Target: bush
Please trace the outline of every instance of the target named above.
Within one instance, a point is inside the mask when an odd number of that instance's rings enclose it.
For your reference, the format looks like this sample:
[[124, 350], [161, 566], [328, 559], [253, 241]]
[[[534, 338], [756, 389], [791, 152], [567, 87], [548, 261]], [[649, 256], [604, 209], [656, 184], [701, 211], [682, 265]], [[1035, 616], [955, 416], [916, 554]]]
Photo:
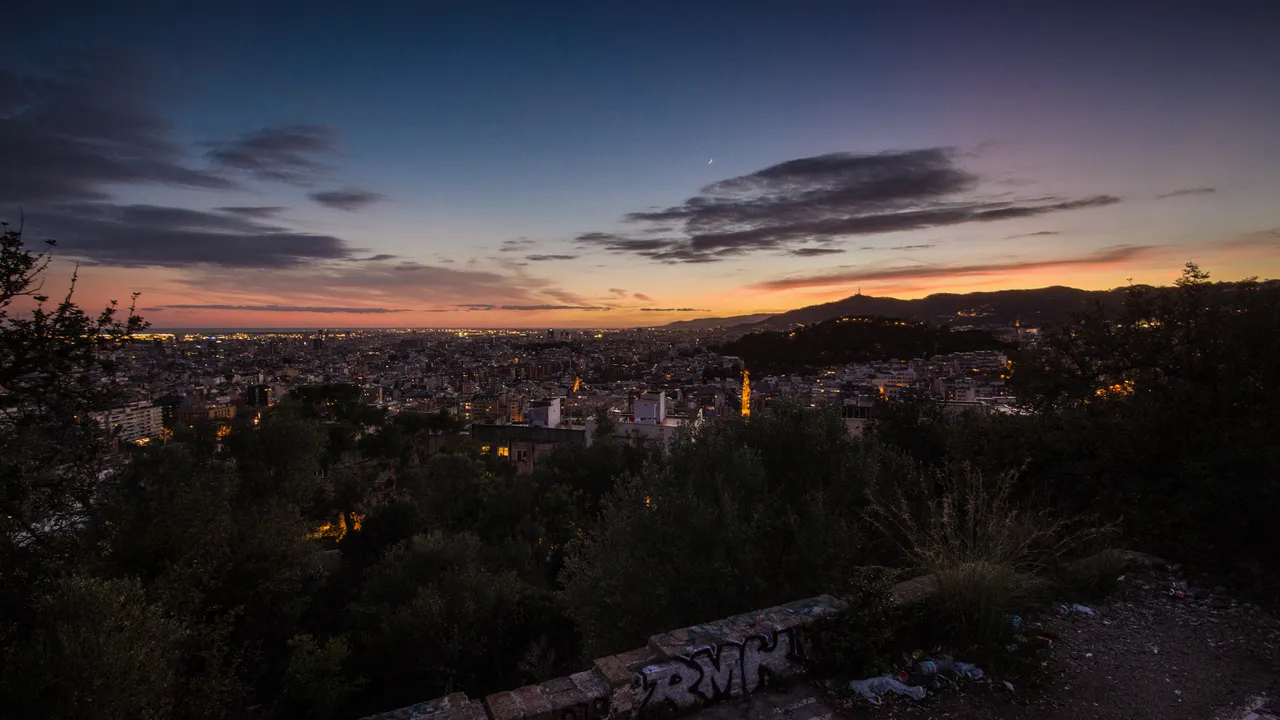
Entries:
[[869, 493], [868, 520], [896, 545], [903, 559], [912, 567], [933, 577], [937, 592], [928, 600], [929, 623], [949, 642], [960, 647], [998, 646], [1009, 627], [1009, 616], [1035, 599], [1046, 586], [1046, 579], [1062, 561], [1108, 530], [1080, 522], [1051, 519], [1048, 515], [1032, 512], [1014, 501], [1018, 474], [1008, 471], [991, 478], [967, 465], [936, 471], [911, 474], [891, 489], [873, 487]]
[[1123, 574], [1127, 563], [1123, 551], [1108, 549], [1062, 565], [1058, 570], [1056, 580], [1063, 589], [1082, 598], [1091, 599], [1103, 597], [1115, 591], [1119, 586], [1118, 578]]

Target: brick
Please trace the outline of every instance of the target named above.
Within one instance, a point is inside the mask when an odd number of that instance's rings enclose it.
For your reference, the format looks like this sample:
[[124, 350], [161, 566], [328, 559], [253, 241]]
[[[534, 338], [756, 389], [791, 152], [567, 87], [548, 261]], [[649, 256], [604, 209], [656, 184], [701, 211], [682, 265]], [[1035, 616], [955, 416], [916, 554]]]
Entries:
[[520, 706], [514, 694], [508, 690], [503, 692], [495, 693], [485, 698], [484, 704], [487, 708], [492, 720], [522, 720], [523, 714]]
[[633, 674], [617, 656], [607, 656], [595, 660], [593, 664], [596, 672], [610, 689], [628, 686], [635, 681]]
[[597, 673], [593, 671], [583, 671], [570, 676], [571, 680], [582, 694], [587, 706], [587, 717], [591, 720], [596, 720], [607, 717], [610, 713], [610, 696], [609, 687], [603, 678]]
[[484, 708], [477, 703], [473, 703], [464, 693], [456, 693], [381, 714], [370, 716], [365, 720], [472, 720], [478, 709], [479, 717], [484, 718]]
[[549, 695], [565, 691], [576, 687], [571, 678], [566, 676], [548, 680], [540, 685], [541, 690], [544, 695]]
[[550, 703], [543, 697], [538, 686], [531, 685], [522, 687], [512, 691], [526, 720], [553, 720]]
[[587, 698], [570, 678], [562, 677], [544, 683], [540, 686], [542, 695], [548, 702], [551, 708], [552, 715], [555, 720], [588, 720], [588, 705]]
[[616, 656], [626, 669], [633, 673], [653, 659], [654, 655], [648, 647], [645, 647], [622, 653]]

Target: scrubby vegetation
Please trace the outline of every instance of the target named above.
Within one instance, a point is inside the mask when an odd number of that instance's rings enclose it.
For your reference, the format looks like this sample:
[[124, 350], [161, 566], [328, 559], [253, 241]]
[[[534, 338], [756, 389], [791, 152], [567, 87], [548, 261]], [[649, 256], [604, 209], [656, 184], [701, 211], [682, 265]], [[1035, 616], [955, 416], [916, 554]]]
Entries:
[[1176, 289], [1134, 291], [1122, 315], [1086, 314], [1015, 360], [1015, 380], [1029, 410], [1021, 415], [949, 416], [922, 395], [882, 409], [867, 438], [850, 439], [840, 418], [797, 405], [686, 431], [667, 452], [606, 438], [587, 448], [565, 449], [528, 477], [480, 452], [448, 415], [386, 414], [360, 403], [358, 391], [337, 385], [294, 393], [254, 422], [236, 422], [224, 438], [203, 428], [135, 452], [128, 465], [108, 471], [85, 412], [112, 402], [97, 344], [125, 342], [142, 320], [109, 312], [87, 317], [70, 299], [31, 318], [12, 312], [11, 302], [36, 288], [43, 260], [8, 232], [1, 249], [0, 380], [7, 417], [0, 439], [0, 698], [12, 717], [345, 717], [397, 707], [458, 690], [481, 694], [579, 669], [595, 654], [639, 648], [650, 634], [828, 591], [850, 597], [866, 622], [823, 636], [831, 655], [869, 663], [897, 620], [883, 593], [893, 580], [922, 572], [935, 576], [937, 631], [955, 643], [981, 644], [1002, 633], [1009, 615], [1052, 583], [1083, 593], [1105, 591], [1117, 558], [1094, 552], [1118, 544], [1265, 578], [1280, 556], [1280, 446], [1273, 439], [1280, 415], [1280, 303], [1276, 290], [1249, 286], [1205, 300], [1206, 278], [1192, 267]]

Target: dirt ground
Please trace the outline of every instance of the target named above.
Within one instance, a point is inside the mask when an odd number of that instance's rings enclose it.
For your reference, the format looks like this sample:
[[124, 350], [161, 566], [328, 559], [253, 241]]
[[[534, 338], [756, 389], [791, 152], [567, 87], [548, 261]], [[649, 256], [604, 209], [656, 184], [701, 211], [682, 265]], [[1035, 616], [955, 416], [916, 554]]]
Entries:
[[878, 708], [846, 690], [823, 691], [818, 700], [836, 716], [855, 718], [954, 718], [958, 720], [1002, 720], [1013, 718], [1128, 720], [1156, 719], [1243, 720], [1251, 715], [1261, 720], [1280, 710], [1280, 621], [1256, 607], [1230, 598], [1222, 588], [1192, 591], [1186, 598], [1170, 597], [1171, 584], [1180, 579], [1176, 569], [1145, 569], [1127, 574], [1114, 596], [1090, 606], [1095, 614], [1046, 612], [1027, 621], [1057, 638], [1038, 668], [1021, 677], [1002, 677], [997, 673], [957, 686], [947, 682], [920, 701], [889, 695]]

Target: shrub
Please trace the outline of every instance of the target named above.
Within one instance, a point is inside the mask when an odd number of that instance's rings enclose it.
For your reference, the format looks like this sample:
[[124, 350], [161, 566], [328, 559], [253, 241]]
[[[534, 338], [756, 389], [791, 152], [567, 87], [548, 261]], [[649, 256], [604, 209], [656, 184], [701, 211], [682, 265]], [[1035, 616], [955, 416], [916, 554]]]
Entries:
[[911, 473], [890, 489], [870, 488], [867, 519], [895, 544], [906, 564], [933, 577], [937, 591], [928, 602], [929, 624], [956, 646], [990, 646], [998, 644], [1009, 625], [1009, 615], [1033, 601], [1044, 588], [1051, 570], [1108, 529], [1056, 518], [1028, 510], [1014, 500], [1018, 474], [1012, 470], [990, 477], [966, 464], [938, 471]]
[[1065, 590], [1085, 598], [1098, 598], [1109, 594], [1118, 588], [1118, 579], [1125, 569], [1127, 560], [1120, 550], [1108, 549], [1062, 565], [1056, 573], [1059, 585]]

